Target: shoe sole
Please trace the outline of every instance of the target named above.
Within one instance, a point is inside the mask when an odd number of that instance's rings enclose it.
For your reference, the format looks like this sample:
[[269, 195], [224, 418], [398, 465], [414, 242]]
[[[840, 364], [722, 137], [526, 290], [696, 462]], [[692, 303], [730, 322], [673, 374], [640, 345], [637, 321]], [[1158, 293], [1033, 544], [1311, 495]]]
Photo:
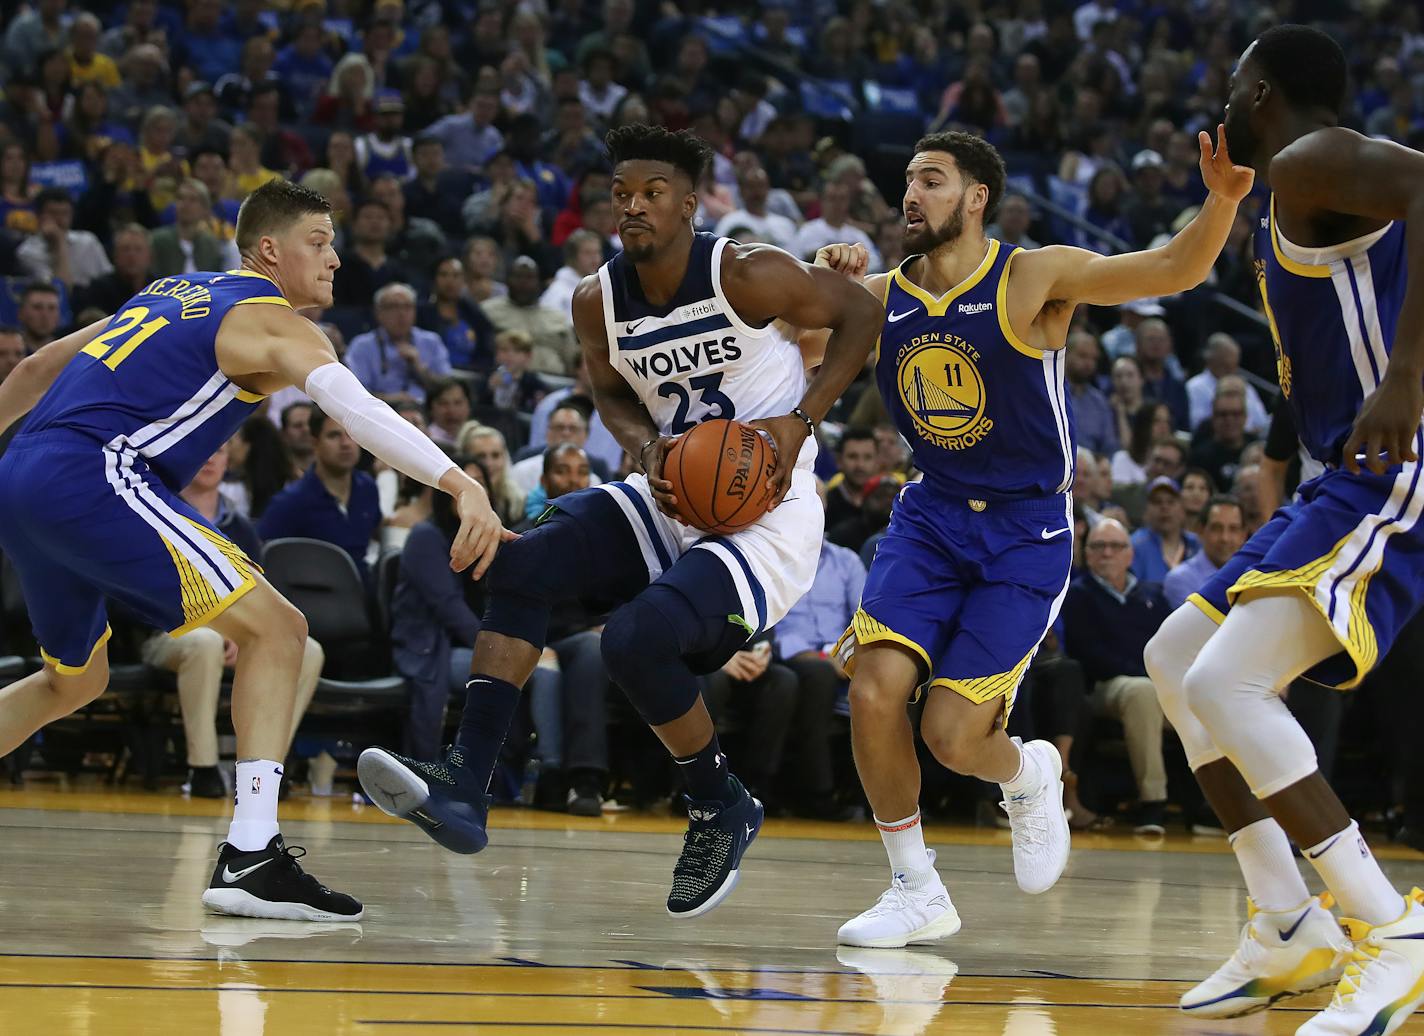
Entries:
[[487, 839], [476, 844], [459, 837], [451, 838], [452, 831], [449, 826], [419, 813], [430, 797], [428, 784], [388, 752], [378, 748], [368, 748], [358, 757], [357, 772], [362, 788], [374, 804], [388, 815], [411, 822], [445, 849], [463, 855], [474, 855], [485, 847]]
[[[687, 911], [674, 911], [668, 907], [667, 912], [670, 917], [677, 920], [689, 920], [705, 915], [729, 897], [739, 881], [740, 867], [730, 871], [727, 877], [709, 899], [697, 907]], [[759, 800], [753, 799], [759, 808], [756, 827], [751, 836], [743, 847], [741, 854], [743, 858], [759, 834], [764, 818], [764, 809]]]
[[1071, 828], [1068, 822], [1063, 804], [1064, 784], [1062, 777], [1062, 762], [1055, 748], [1048, 752], [1040, 752], [1044, 757], [1051, 757], [1057, 790], [1053, 800], [1057, 808], [1051, 816], [1050, 821], [1060, 834], [1064, 845], [1069, 849], [1063, 853], [1063, 858], [1052, 878], [1044, 886], [1032, 888], [1025, 887], [1016, 872], [1016, 880], [1021, 890], [1030, 895], [1040, 895], [1052, 889], [1064, 873], [1071, 850]]
[[930, 944], [957, 934], [962, 926], [961, 918], [952, 910], [922, 927], [902, 937], [893, 936], [855, 941], [848, 941], [838, 935], [838, 945], [872, 949], [900, 949], [910, 945]]
[[202, 903], [210, 911], [224, 915], [269, 919], [314, 922], [355, 922], [364, 918], [364, 907], [354, 915], [338, 914], [319, 910], [306, 904], [298, 903], [265, 901], [243, 890], [235, 888], [219, 889], [210, 888], [202, 894]]
[[1265, 1000], [1257, 1000], [1244, 1007], [1236, 1007], [1223, 1011], [1212, 1011], [1210, 1007], [1219, 1008], [1229, 1006], [1224, 1004], [1213, 1004], [1208, 1007], [1193, 1008], [1179, 1003], [1179, 1008], [1183, 1013], [1193, 1017], [1213, 1019], [1233, 1019], [1263, 1012], [1285, 1001], [1336, 985], [1343, 971], [1343, 967], [1322, 974], [1309, 985], [1285, 991]]

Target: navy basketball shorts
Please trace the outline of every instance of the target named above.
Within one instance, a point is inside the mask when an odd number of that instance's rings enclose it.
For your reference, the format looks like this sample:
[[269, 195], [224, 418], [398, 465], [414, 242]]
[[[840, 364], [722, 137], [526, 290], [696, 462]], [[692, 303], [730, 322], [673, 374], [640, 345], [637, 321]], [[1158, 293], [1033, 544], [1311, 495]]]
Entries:
[[[923, 483], [911, 483], [901, 492], [885, 536], [878, 543], [854, 620], [837, 649], [853, 636], [857, 648], [887, 642], [901, 645], [917, 657], [930, 688], [945, 687], [980, 705], [1002, 698], [1006, 715], [1034, 654], [1058, 613], [1070, 579], [1073, 527], [1070, 498], [1066, 495], [1029, 500], [993, 502], [949, 498]], [[854, 654], [846, 667], [853, 673]]]
[[1219, 624], [1232, 607], [1267, 593], [1300, 593], [1326, 619], [1341, 646], [1341, 652], [1305, 673], [1307, 679], [1342, 690], [1355, 687], [1387, 652], [1399, 633], [1424, 601], [1424, 521], [1424, 488], [1420, 477], [1424, 467], [1414, 462], [1394, 468], [1382, 475], [1330, 470], [1300, 487], [1298, 500], [1281, 508], [1189, 601]]
[[63, 674], [82, 673], [109, 635], [105, 598], [113, 598], [144, 622], [178, 635], [211, 621], [255, 586], [258, 566], [156, 477], [137, 454], [101, 446], [86, 438], [50, 434], [18, 438], [0, 459], [0, 549], [16, 568], [35, 635], [45, 660]]

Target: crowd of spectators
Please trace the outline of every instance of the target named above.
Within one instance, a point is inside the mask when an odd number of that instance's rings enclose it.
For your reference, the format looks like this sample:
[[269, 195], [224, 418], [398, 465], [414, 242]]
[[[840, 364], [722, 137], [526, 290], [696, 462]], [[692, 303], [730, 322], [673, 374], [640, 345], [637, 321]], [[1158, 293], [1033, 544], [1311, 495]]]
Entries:
[[[698, 191], [696, 229], [781, 246], [806, 259], [828, 242], [862, 242], [878, 271], [904, 259], [896, 201], [909, 146], [925, 129], [960, 128], [983, 134], [1005, 153], [1011, 184], [988, 233], [1027, 249], [1059, 241], [1107, 252], [1154, 246], [1185, 224], [1203, 199], [1194, 134], [1219, 122], [1234, 59], [1253, 35], [1276, 21], [1311, 18], [1345, 41], [1355, 81], [1347, 124], [1415, 146], [1424, 141], [1424, 30], [1417, 5], [1288, 0], [1274, 6], [1216, 0], [780, 1], [714, 13], [696, 4], [576, 0], [319, 0], [98, 4], [0, 2], [0, 374], [66, 329], [113, 311], [152, 278], [237, 266], [233, 226], [243, 197], [278, 175], [301, 181], [332, 202], [340, 261], [333, 308], [312, 314], [354, 373], [482, 480], [509, 528], [533, 523], [559, 495], [627, 473], [630, 463], [595, 414], [569, 312], [573, 287], [619, 249], [601, 132], [633, 121], [693, 129], [717, 154]], [[1011, 726], [1051, 737], [1064, 754], [1075, 824], [1089, 827], [1122, 801], [1144, 832], [1162, 828], [1174, 745], [1141, 665], [1141, 647], [1163, 617], [1252, 532], [1305, 474], [1276, 402], [1274, 350], [1257, 299], [1251, 250], [1260, 197], [1247, 202], [1206, 285], [1186, 295], [1076, 313], [1065, 364], [1078, 435], [1075, 580], [1022, 690]], [[259, 539], [309, 535], [341, 546], [370, 585], [380, 552], [403, 548], [394, 595], [393, 664], [410, 688], [403, 729], [407, 751], [433, 755], [480, 624], [480, 588], [438, 563], [452, 530], [443, 499], [384, 470], [295, 388], [276, 394], [194, 481], [189, 499], [256, 556]], [[815, 588], [785, 621], [707, 680], [708, 704], [738, 746], [738, 769], [772, 806], [837, 817], [858, 799], [844, 741], [844, 674], [828, 649], [848, 620], [900, 486], [916, 474], [867, 372], [840, 401], [821, 431], [828, 531]], [[597, 652], [601, 614], [560, 615], [529, 692], [530, 756], [540, 764], [538, 801], [592, 813], [617, 779], [607, 732], [621, 717]], [[193, 642], [143, 656], [179, 673], [194, 794], [212, 791], [214, 686], [232, 648], [197, 630]], [[1097, 748], [1105, 736], [1126, 742], [1126, 765]]]

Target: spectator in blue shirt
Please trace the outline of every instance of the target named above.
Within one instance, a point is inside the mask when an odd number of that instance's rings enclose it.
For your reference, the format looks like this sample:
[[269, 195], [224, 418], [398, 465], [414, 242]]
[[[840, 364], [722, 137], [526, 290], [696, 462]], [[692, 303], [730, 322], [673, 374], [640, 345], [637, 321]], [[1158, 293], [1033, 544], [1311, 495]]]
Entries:
[[358, 379], [373, 394], [384, 396], [405, 396], [417, 402], [424, 402], [429, 387], [436, 379], [448, 375], [451, 369], [448, 351], [439, 334], [415, 327], [416, 294], [407, 284], [393, 283], [381, 288], [375, 295], [376, 330], [355, 336], [351, 341], [344, 360]]
[[1177, 430], [1190, 430], [1190, 408], [1184, 379], [1176, 373], [1170, 360], [1173, 355], [1172, 333], [1165, 321], [1155, 318], [1150, 318], [1141, 322], [1136, 331], [1136, 356], [1142, 373], [1144, 398], [1166, 404], [1172, 413], [1173, 425]]
[[492, 124], [499, 112], [500, 100], [498, 91], [475, 88], [467, 99], [467, 110], [442, 117], [428, 129], [428, 133], [444, 142], [446, 161], [452, 168], [462, 170], [479, 170], [503, 147], [503, 136]]
[[315, 462], [305, 475], [273, 497], [261, 519], [258, 530], [263, 542], [286, 537], [304, 537], [322, 540], [340, 546], [350, 555], [364, 581], [369, 582], [366, 553], [382, 522], [377, 485], [371, 475], [355, 470], [361, 450], [341, 425], [313, 405], [309, 424], [315, 443]]
[[332, 60], [324, 50], [322, 28], [319, 22], [307, 21], [298, 28], [294, 40], [279, 52], [273, 67], [287, 95], [291, 100], [300, 119], [306, 120], [311, 117], [317, 98], [329, 80], [334, 66]]
[[572, 186], [564, 170], [540, 159], [542, 144], [542, 123], [537, 115], [526, 113], [515, 118], [509, 128], [506, 149], [515, 160], [518, 177], [535, 183], [538, 206], [545, 212], [549, 225], [567, 202]]
[[238, 70], [244, 40], [236, 36], [225, 33], [221, 26], [222, 5], [220, 0], [192, 0], [188, 8], [188, 17], [175, 43], [179, 59], [177, 63], [192, 68], [200, 80], [215, 83], [225, 75]]
[[1132, 571], [1137, 578], [1146, 582], [1162, 583], [1172, 569], [1196, 555], [1201, 548], [1200, 540], [1192, 533], [1185, 531], [1185, 511], [1182, 503], [1180, 486], [1173, 478], [1163, 475], [1154, 478], [1147, 486], [1144, 526], [1131, 535], [1134, 557]]
[[1173, 568], [1164, 580], [1164, 592], [1169, 608], [1173, 610], [1179, 607], [1224, 565], [1226, 561], [1240, 549], [1246, 538], [1245, 515], [1240, 502], [1232, 496], [1223, 495], [1212, 498], [1205, 509], [1201, 539], [1202, 549], [1187, 560]]
[[465, 277], [463, 263], [457, 256], [449, 256], [438, 263], [435, 269], [432, 297], [418, 308], [417, 322], [420, 327], [438, 333], [447, 348], [451, 365], [464, 370], [487, 371], [493, 364], [495, 329], [478, 305], [469, 298], [465, 291]]
[[1107, 397], [1095, 384], [1101, 356], [1101, 351], [1096, 337], [1088, 331], [1074, 331], [1068, 336], [1065, 354], [1065, 371], [1068, 390], [1071, 397], [1078, 442], [1096, 454], [1113, 455], [1119, 448], [1116, 415]]

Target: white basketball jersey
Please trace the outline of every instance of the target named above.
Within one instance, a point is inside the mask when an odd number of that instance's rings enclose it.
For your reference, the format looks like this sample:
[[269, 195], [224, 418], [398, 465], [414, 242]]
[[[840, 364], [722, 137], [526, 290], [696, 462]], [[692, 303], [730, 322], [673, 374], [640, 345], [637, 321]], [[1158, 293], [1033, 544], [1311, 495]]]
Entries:
[[[756, 329], [743, 321], [726, 298], [720, 280], [722, 256], [729, 239], [701, 233], [695, 235], [686, 275], [667, 306], [652, 306], [645, 300], [634, 266], [621, 252], [599, 270], [611, 364], [635, 390], [662, 434], [683, 434], [704, 420], [720, 418], [748, 421], [785, 415], [801, 402], [807, 383], [800, 350], [772, 325]], [[809, 467], [816, 456], [815, 440], [810, 438], [798, 459], [798, 466]]]

